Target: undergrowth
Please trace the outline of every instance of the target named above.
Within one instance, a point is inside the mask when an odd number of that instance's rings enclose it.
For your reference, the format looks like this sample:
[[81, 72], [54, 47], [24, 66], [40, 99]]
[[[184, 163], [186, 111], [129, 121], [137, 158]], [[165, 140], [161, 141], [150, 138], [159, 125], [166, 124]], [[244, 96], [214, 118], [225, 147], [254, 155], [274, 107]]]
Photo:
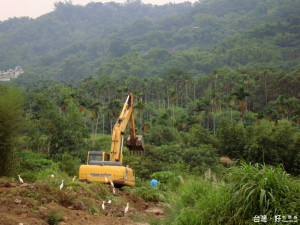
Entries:
[[53, 211], [50, 211], [48, 221], [49, 225], [56, 225], [61, 221], [63, 221], [63, 215], [61, 211], [57, 210]]
[[293, 179], [280, 167], [261, 166], [257, 164], [253, 165], [245, 163], [241, 163], [241, 165], [230, 168], [227, 173], [226, 179], [226, 183], [217, 180], [213, 181], [201, 179], [198, 177], [191, 177], [181, 185], [178, 188], [170, 201], [172, 204], [167, 216], [163, 222], [165, 224], [185, 225], [224, 224], [252, 224], [255, 215], [265, 215], [269, 218], [275, 215], [290, 215], [299, 216], [298, 211], [300, 207], [300, 184], [298, 180]]

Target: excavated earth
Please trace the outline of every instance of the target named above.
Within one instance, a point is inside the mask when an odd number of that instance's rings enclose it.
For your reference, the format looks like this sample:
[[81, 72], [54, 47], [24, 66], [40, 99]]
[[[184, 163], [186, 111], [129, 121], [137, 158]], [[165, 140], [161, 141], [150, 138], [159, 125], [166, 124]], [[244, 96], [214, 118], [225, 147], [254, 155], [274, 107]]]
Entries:
[[[47, 197], [46, 194], [48, 190], [37, 184], [30, 184], [26, 183], [21, 185], [13, 182], [0, 183], [0, 225], [45, 225], [49, 224], [49, 217], [54, 213], [61, 216], [64, 219], [57, 224], [62, 225], [92, 225], [96, 224], [111, 225], [147, 225], [151, 219], [158, 219], [164, 216], [163, 210], [158, 207], [153, 203], [149, 204], [139, 197], [131, 195], [120, 189], [116, 189], [116, 193], [111, 204], [105, 203], [105, 210], [101, 209], [102, 201], [94, 199], [87, 193], [74, 192], [71, 187], [51, 194], [51, 198]], [[95, 212], [85, 205], [81, 199], [85, 199], [85, 201], [97, 206], [99, 210]], [[124, 210], [127, 203], [129, 203], [129, 211], [124, 215]], [[72, 204], [70, 203], [69, 198], [72, 198]], [[56, 197], [61, 201], [55, 201]], [[108, 188], [112, 193], [112, 188]], [[58, 196], [52, 196], [56, 194]], [[40, 197], [45, 195], [46, 197]]]

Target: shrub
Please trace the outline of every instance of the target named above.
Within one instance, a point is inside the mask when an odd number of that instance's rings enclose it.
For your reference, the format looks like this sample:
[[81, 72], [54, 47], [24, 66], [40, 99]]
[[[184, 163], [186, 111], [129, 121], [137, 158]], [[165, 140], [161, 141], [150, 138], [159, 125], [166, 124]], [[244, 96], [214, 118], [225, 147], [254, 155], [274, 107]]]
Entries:
[[158, 146], [166, 144], [169, 144], [177, 139], [176, 134], [177, 136], [177, 130], [174, 128], [165, 126], [157, 125], [155, 127], [154, 125], [146, 136], [145, 134], [145, 141], [154, 145]]
[[60, 169], [65, 172], [70, 176], [73, 176], [78, 174], [79, 166], [79, 160], [73, 157], [69, 154], [66, 152], [65, 152], [62, 157], [62, 159], [60, 163], [59, 164]]
[[49, 225], [56, 225], [61, 221], [63, 221], [63, 217], [61, 212], [58, 210], [54, 210], [56, 211], [52, 211], [49, 213], [49, 217], [48, 221]]
[[20, 161], [20, 166], [22, 170], [25, 170], [36, 171], [48, 168], [52, 166], [54, 161], [47, 159], [47, 155], [46, 155], [42, 153], [37, 153], [30, 151], [23, 151], [19, 153]]
[[159, 172], [156, 172], [152, 174], [152, 177], [158, 180], [160, 180], [160, 182], [165, 183], [166, 183], [175, 177], [175, 173], [170, 171], [163, 171]]
[[[160, 182], [159, 189], [167, 192], [174, 191], [178, 188], [181, 183], [179, 176], [177, 176], [174, 172], [170, 171], [160, 171], [162, 172], [157, 172], [153, 173], [151, 177], [155, 178], [156, 179]], [[181, 178], [183, 181], [182, 175]]]
[[110, 151], [111, 143], [111, 136], [109, 135], [102, 135], [98, 134], [97, 136], [97, 140], [95, 142], [95, 148], [93, 148], [103, 152], [108, 152]]
[[89, 211], [91, 214], [95, 214], [96, 213], [100, 215], [102, 213], [95, 207], [91, 207], [90, 206]]
[[23, 179], [28, 181], [31, 182], [35, 182], [42, 171], [47, 170], [54, 168], [55, 168], [55, 163], [51, 160], [47, 159], [47, 157], [45, 154], [32, 152], [33, 151], [23, 151], [19, 153], [19, 156], [20, 166], [19, 170]]
[[214, 148], [210, 145], [201, 145], [198, 147], [192, 147], [184, 150], [183, 159], [186, 164], [190, 166], [190, 168], [193, 168], [193, 171], [197, 172], [199, 174], [204, 173], [207, 169], [208, 168], [213, 168], [211, 169], [218, 168], [217, 167], [219, 163], [219, 157], [217, 153], [217, 149]]
[[180, 132], [180, 138], [179, 140], [182, 146], [185, 147], [198, 147], [201, 145], [206, 144], [210, 144], [214, 146], [215, 146], [215, 141], [213, 135], [210, 134], [208, 130], [199, 125], [193, 125], [189, 131], [188, 133], [184, 132]]
[[157, 190], [149, 186], [145, 186], [141, 187], [136, 187], [133, 193], [138, 195], [145, 200], [151, 202], [158, 202], [159, 200], [163, 200], [157, 191]]

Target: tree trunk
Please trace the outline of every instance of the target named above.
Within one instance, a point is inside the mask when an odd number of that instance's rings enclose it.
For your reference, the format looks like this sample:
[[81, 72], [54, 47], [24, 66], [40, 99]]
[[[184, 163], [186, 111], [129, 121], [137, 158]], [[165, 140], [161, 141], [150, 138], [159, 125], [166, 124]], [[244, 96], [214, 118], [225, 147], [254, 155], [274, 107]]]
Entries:
[[216, 110], [215, 110], [213, 118], [213, 132], [214, 136], [216, 132], [215, 122], [215, 118]]
[[92, 120], [92, 145], [94, 149], [95, 143], [95, 136], [94, 129], [95, 131], [94, 126], [94, 120]]
[[209, 131], [209, 124], [210, 126], [209, 122], [210, 118], [209, 116], [209, 112], [207, 115], [207, 128]]
[[160, 110], [160, 97], [158, 96], [157, 95], [158, 99], [158, 107]]
[[102, 134], [104, 134], [105, 123], [104, 119], [105, 119], [104, 113], [103, 115], [102, 128]]
[[265, 72], [264, 77], [264, 84], [265, 98], [265, 105], [266, 107], [268, 103], [267, 88], [267, 77]]
[[194, 87], [193, 98], [194, 102], [196, 97], [195, 94], [195, 86], [196, 86], [194, 82]]
[[112, 119], [110, 119], [110, 129], [111, 127], [110, 132], [112, 135]]
[[167, 98], [167, 108], [169, 108], [169, 95]]
[[97, 133], [98, 126], [99, 118], [99, 117], [97, 117], [95, 128], [95, 136]]
[[139, 117], [140, 126], [140, 130], [143, 130], [141, 129], [142, 125], [142, 116]]

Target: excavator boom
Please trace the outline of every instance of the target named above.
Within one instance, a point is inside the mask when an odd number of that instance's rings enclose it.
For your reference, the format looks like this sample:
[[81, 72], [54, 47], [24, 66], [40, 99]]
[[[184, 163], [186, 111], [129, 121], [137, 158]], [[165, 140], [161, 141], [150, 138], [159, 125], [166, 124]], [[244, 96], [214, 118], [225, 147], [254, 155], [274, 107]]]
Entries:
[[110, 156], [110, 161], [117, 161], [122, 162], [123, 155], [122, 152], [123, 145], [124, 139], [123, 141], [124, 132], [126, 128], [128, 123], [129, 123], [129, 127], [130, 135], [126, 142], [126, 146], [128, 147], [129, 151], [144, 151], [144, 144], [142, 135], [136, 135], [134, 115], [133, 96], [133, 94], [128, 94], [121, 113], [115, 125], [114, 126], [112, 134], [112, 140]]

